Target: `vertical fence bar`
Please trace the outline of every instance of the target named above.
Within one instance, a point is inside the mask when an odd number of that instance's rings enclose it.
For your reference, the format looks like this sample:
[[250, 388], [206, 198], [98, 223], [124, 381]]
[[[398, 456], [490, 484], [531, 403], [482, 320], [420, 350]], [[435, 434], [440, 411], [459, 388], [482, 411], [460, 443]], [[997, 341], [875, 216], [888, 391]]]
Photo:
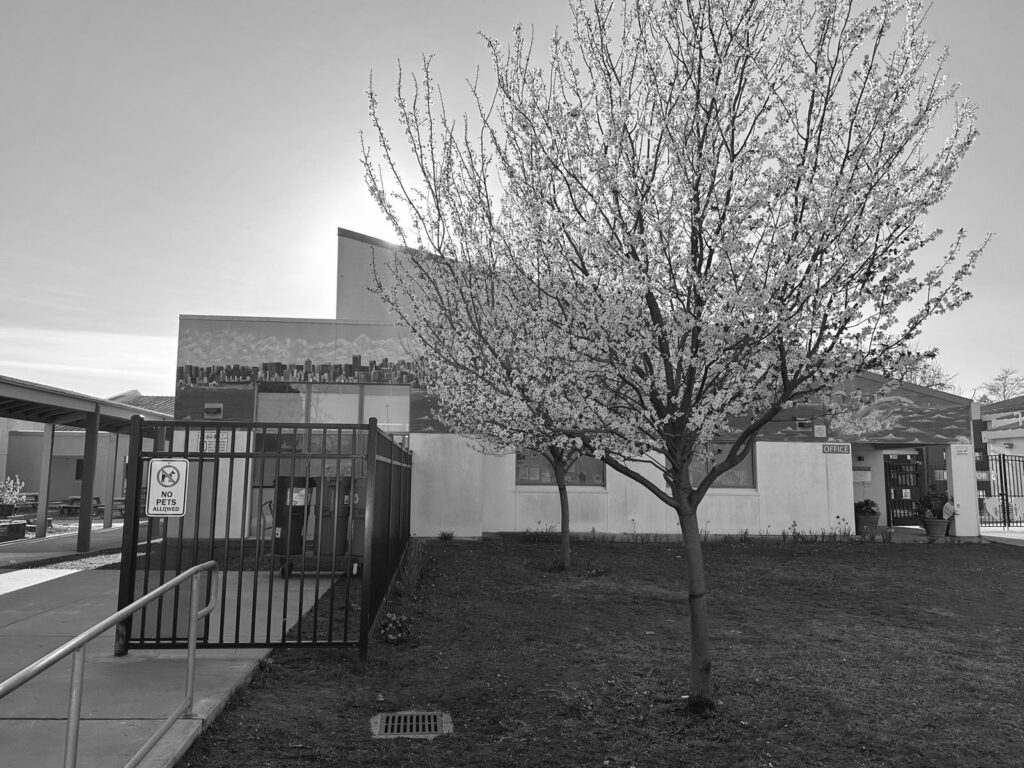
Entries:
[[[141, 454], [142, 434], [142, 419], [137, 415], [131, 418], [129, 438], [125, 503], [124, 512], [125, 517], [122, 530], [121, 561], [122, 565], [119, 573], [118, 610], [124, 608], [134, 600], [135, 580], [137, 564], [137, 545], [140, 521], [139, 504], [142, 464]], [[119, 657], [127, 654], [133, 618], [129, 617], [118, 625], [115, 631], [115, 641], [114, 654]]]
[[[241, 504], [241, 530], [239, 560], [240, 564], [237, 582], [234, 629], [235, 643], [240, 642], [242, 634], [241, 615], [243, 588], [243, 575], [245, 571], [246, 541], [248, 537], [254, 530], [261, 541], [263, 534], [262, 519], [258, 520], [255, 528], [252, 523], [252, 499], [254, 482], [252, 452], [253, 428], [245, 429], [245, 440], [242, 479], [243, 477], [243, 490]], [[261, 546], [258, 540], [255, 546], [255, 558], [252, 570], [254, 585], [259, 575], [259, 557]], [[237, 428], [232, 435], [232, 449], [237, 453]], [[221, 609], [226, 615], [226, 610]]]
[[1009, 528], [1010, 507], [1009, 502], [1009, 495], [1007, 491], [1007, 484], [1006, 463], [1004, 454], [998, 454], [998, 464], [999, 494], [1000, 501], [999, 504], [1003, 525], [1003, 527]]
[[[217, 560], [217, 523], [220, 510], [219, 506], [220, 496], [220, 437], [221, 431], [219, 426], [215, 428], [214, 437], [215, 442], [212, 461], [201, 454], [200, 467], [211, 462], [213, 466], [211, 481], [212, 482], [210, 512], [207, 528], [209, 533], [207, 543], [208, 550], [205, 554], [198, 545], [200, 536], [196, 535], [196, 552], [192, 565], [210, 559]], [[219, 566], [226, 571], [228, 565], [227, 552], [230, 540], [226, 528], [222, 546], [224, 553], [222, 557], [223, 562], [218, 561]], [[197, 493], [197, 502], [194, 509], [197, 529], [199, 528], [203, 500], [201, 494]], [[209, 637], [209, 617], [206, 618], [204, 636]], [[203, 444], [199, 446], [205, 455], [205, 434]], [[224, 514], [225, 520], [229, 522], [230, 514]]]
[[[160, 530], [159, 559], [159, 566], [158, 585], [164, 584], [164, 576], [167, 568], [170, 522], [169, 518], [157, 518], [152, 520], [147, 527], [151, 530], [158, 526]], [[165, 441], [169, 430], [171, 437], [171, 445], [173, 445], [173, 430], [162, 425], [157, 428], [150, 460], [154, 460], [158, 453], [165, 453]], [[156, 602], [156, 623], [155, 634], [158, 639], [161, 635], [163, 619], [164, 594]], [[147, 560], [143, 588], [144, 593], [148, 593], [150, 589], [150, 578], [154, 571], [151, 558], [147, 556]], [[142, 613], [144, 626], [147, 614], [148, 606]]]
[[[218, 637], [222, 642], [225, 637], [225, 630], [227, 619], [227, 613], [223, 608], [227, 603], [226, 599], [230, 572], [229, 568], [232, 558], [231, 517], [235, 476], [235, 431], [231, 429], [230, 438], [226, 443], [228, 468], [223, 531], [223, 543], [224, 561], [222, 567], [224, 575], [220, 586], [221, 590], [220, 602], [221, 609], [218, 631]], [[239, 541], [238, 554], [238, 578], [241, 578], [243, 567], [241, 550], [244, 539], [244, 529]], [[217, 433], [217, 460], [218, 466], [225, 457], [220, 454], [221, 440], [221, 432], [219, 427]], [[209, 631], [209, 622], [207, 618], [207, 638]], [[215, 530], [215, 525], [211, 524], [211, 530]]]

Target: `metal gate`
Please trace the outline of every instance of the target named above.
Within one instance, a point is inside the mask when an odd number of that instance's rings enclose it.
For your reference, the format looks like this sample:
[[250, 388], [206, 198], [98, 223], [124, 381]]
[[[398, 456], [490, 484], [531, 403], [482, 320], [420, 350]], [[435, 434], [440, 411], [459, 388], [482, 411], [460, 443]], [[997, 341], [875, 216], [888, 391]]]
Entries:
[[[204, 620], [199, 641], [207, 647], [270, 647], [293, 644], [359, 647], [364, 658], [369, 636], [409, 538], [411, 452], [378, 429], [375, 418], [367, 425], [269, 424], [179, 421], [152, 423], [135, 418], [131, 426], [119, 595], [119, 609], [194, 565], [212, 559], [218, 563], [218, 578], [205, 583], [207, 598], [216, 589], [216, 610]], [[118, 628], [117, 652], [133, 647], [184, 647], [187, 641], [187, 590], [174, 590]]]
[[908, 460], [899, 461], [886, 459], [884, 464], [885, 470], [887, 509], [887, 524], [891, 526], [916, 524], [918, 516], [917, 502], [920, 497], [919, 468], [919, 462]]
[[919, 524], [921, 511], [919, 502], [924, 494], [932, 491], [945, 492], [948, 487], [947, 471], [945, 463], [936, 461], [936, 457], [926, 449], [915, 450], [904, 452], [896, 452], [884, 459], [887, 522], [888, 526], [913, 526]]
[[976, 456], [976, 473], [978, 492], [979, 522], [982, 527], [1000, 527], [1004, 528], [1024, 526], [1024, 456], [997, 454]]

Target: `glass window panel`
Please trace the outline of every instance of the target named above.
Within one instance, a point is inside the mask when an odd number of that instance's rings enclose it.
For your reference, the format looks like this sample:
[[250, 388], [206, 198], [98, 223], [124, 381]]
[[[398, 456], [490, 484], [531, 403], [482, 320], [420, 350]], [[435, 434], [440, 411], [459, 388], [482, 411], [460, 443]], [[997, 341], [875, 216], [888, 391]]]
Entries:
[[306, 419], [306, 395], [305, 390], [282, 393], [259, 392], [257, 402], [257, 421], [268, 422], [304, 423]]
[[316, 384], [311, 386], [309, 416], [311, 423], [332, 424], [354, 424], [359, 423], [359, 385], [324, 385]]
[[376, 418], [378, 422], [378, 427], [386, 432], [399, 433], [409, 431], [409, 422], [411, 387], [402, 385], [366, 385], [363, 390], [364, 404], [364, 423], [368, 423], [370, 418]]
[[[728, 470], [714, 482], [713, 487], [720, 488], [756, 488], [754, 469], [754, 448], [737, 466]], [[712, 463], [718, 463], [728, 452], [733, 444], [725, 442], [715, 442], [710, 445], [714, 457], [711, 461], [696, 459], [692, 462], [690, 471], [691, 477], [691, 482], [695, 487], [705, 478]]]
[[[516, 478], [516, 485], [556, 485], [554, 473], [549, 463], [540, 453], [532, 451], [522, 451], [517, 453]], [[566, 486], [605, 486], [605, 466], [601, 461], [589, 456], [580, 456], [566, 471]]]

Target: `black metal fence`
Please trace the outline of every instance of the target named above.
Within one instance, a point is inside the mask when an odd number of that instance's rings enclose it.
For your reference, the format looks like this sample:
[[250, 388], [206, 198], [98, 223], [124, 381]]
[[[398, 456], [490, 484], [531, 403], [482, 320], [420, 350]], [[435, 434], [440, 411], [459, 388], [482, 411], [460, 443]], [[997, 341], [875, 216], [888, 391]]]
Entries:
[[976, 473], [978, 492], [979, 522], [982, 527], [999, 527], [1004, 528], [1024, 526], [1024, 456], [997, 454], [982, 454], [976, 456]]
[[[412, 453], [378, 429], [374, 419], [368, 425], [264, 424], [186, 421], [151, 423], [135, 419], [132, 424], [126, 481], [125, 531], [120, 575], [119, 608], [198, 563], [216, 559], [220, 572], [215, 612], [205, 620], [200, 640], [207, 647], [269, 647], [294, 644], [358, 646], [364, 658], [369, 636], [408, 541]], [[183, 647], [187, 639], [185, 595], [174, 591], [118, 629], [118, 653], [135, 646]]]

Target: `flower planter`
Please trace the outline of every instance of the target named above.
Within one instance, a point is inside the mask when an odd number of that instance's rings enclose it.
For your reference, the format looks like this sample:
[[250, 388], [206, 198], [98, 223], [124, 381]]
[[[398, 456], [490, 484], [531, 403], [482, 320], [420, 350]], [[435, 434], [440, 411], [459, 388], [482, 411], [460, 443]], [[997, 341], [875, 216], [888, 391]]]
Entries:
[[14, 512], [15, 508], [15, 504], [0, 504], [0, 518], [6, 518], [11, 516]]
[[938, 537], [945, 536], [949, 521], [941, 518], [922, 518], [922, 524], [926, 531], [927, 536], [932, 537]]
[[860, 535], [871, 536], [876, 534], [880, 514], [867, 515], [855, 514], [855, 535]]
[[26, 533], [26, 522], [23, 520], [16, 520], [14, 521], [6, 521], [0, 525], [0, 541], [9, 541], [23, 539]]

